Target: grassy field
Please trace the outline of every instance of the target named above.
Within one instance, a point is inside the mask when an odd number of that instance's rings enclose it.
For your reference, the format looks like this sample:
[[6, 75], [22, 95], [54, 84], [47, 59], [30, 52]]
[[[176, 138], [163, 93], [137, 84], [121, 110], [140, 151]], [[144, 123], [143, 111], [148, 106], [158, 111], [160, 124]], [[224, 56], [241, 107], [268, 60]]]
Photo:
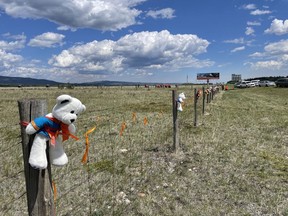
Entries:
[[[179, 113], [180, 141], [182, 152], [176, 155], [171, 150], [173, 142], [172, 123], [171, 90], [165, 89], [137, 89], [133, 87], [113, 88], [77, 88], [69, 90], [51, 89], [0, 89], [0, 106], [1, 112], [0, 123], [0, 215], [27, 215], [26, 198], [17, 100], [24, 98], [45, 98], [48, 102], [48, 110], [51, 110], [58, 95], [66, 93], [78, 98], [86, 105], [87, 111], [79, 117], [76, 123], [79, 141], [69, 140], [64, 146], [70, 161], [65, 167], [59, 168], [52, 167], [53, 179], [57, 187], [57, 196], [56, 207], [57, 215], [144, 215], [190, 216], [197, 215], [288, 215], [288, 88], [256, 88], [231, 90], [219, 93], [213, 101], [206, 106], [205, 115], [201, 114], [201, 104], [198, 105], [199, 114], [197, 127], [193, 127], [193, 92], [191, 86], [180, 86], [177, 93], [184, 91], [187, 97], [183, 112]], [[89, 165], [80, 164], [85, 148], [84, 133], [96, 125], [96, 130], [90, 135]], [[124, 121], [127, 126], [122, 137], [118, 135]], [[148, 118], [148, 124], [144, 125], [144, 118]]]

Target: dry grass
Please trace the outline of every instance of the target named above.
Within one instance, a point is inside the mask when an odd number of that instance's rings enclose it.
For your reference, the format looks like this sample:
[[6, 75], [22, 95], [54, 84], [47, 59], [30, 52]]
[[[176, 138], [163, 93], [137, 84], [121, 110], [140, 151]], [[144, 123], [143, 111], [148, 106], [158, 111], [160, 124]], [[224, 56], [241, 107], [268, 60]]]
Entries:
[[[69, 158], [69, 164], [62, 168], [53, 168], [53, 178], [58, 188], [57, 206], [57, 215], [209, 215], [288, 215], [288, 154], [287, 150], [288, 138], [288, 99], [287, 101], [288, 89], [270, 88], [258, 88], [237, 90], [220, 93], [213, 102], [206, 107], [206, 115], [199, 115], [199, 127], [193, 127], [192, 93], [191, 87], [180, 87], [179, 92], [184, 91], [188, 97], [183, 112], [179, 114], [182, 153], [176, 155], [171, 151], [172, 141], [171, 91], [166, 89], [136, 89], [132, 87], [121, 88], [78, 88], [71, 90], [47, 89], [1, 89], [0, 104], [1, 111], [0, 166], [0, 215], [27, 215], [25, 190], [17, 100], [23, 98], [46, 98], [48, 102], [48, 110], [52, 109], [56, 97], [64, 92], [79, 98], [87, 107], [86, 113], [79, 117], [77, 135], [82, 139], [76, 142], [70, 141], [64, 145]], [[89, 154], [89, 164], [85, 166], [80, 163], [84, 150], [84, 133], [94, 126], [98, 127], [90, 136], [91, 147]], [[119, 136], [121, 125], [125, 121], [127, 126], [122, 137]], [[149, 122], [145, 127], [143, 121], [146, 116]], [[136, 123], [132, 118], [132, 112], [136, 113]], [[200, 114], [201, 103], [198, 108]]]

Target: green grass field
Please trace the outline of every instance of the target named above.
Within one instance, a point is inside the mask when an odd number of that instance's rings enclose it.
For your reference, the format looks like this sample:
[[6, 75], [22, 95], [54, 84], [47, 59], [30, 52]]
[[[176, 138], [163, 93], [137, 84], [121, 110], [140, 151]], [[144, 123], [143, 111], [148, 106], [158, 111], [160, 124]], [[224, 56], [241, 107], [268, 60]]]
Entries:
[[[56, 215], [154, 215], [180, 216], [193, 215], [288, 215], [288, 88], [261, 88], [239, 89], [220, 92], [212, 102], [206, 105], [205, 115], [201, 115], [201, 102], [197, 107], [199, 112], [197, 128], [193, 126], [193, 91], [191, 86], [179, 86], [178, 93], [185, 92], [187, 98], [183, 112], [179, 113], [180, 143], [182, 152], [175, 154], [171, 149], [173, 144], [171, 90], [167, 89], [136, 89], [132, 87], [114, 88], [77, 88], [69, 90], [51, 89], [0, 89], [1, 128], [0, 145], [0, 215], [27, 215], [27, 209], [17, 100], [24, 98], [45, 98], [48, 102], [48, 110], [52, 109], [57, 96], [66, 93], [78, 98], [86, 105], [87, 109], [76, 121], [78, 141], [70, 140], [63, 144], [70, 161], [67, 166], [60, 168], [52, 167], [53, 179], [57, 186]], [[89, 135], [90, 143], [89, 162], [86, 166], [80, 162], [85, 149], [85, 132], [95, 126], [96, 130]], [[118, 135], [124, 121], [127, 125], [122, 137]], [[144, 118], [148, 118], [148, 124], [144, 126]], [[132, 117], [134, 112], [137, 120]]]

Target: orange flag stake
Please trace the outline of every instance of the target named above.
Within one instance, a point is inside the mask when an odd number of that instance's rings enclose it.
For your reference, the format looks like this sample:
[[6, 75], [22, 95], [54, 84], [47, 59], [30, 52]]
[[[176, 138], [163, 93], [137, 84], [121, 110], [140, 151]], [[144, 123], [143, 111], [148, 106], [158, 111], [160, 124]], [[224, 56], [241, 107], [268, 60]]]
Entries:
[[89, 139], [88, 135], [93, 132], [96, 128], [97, 127], [95, 127], [91, 129], [86, 132], [85, 135], [86, 145], [85, 152], [82, 158], [81, 162], [84, 164], [86, 164], [88, 159], [89, 145]]

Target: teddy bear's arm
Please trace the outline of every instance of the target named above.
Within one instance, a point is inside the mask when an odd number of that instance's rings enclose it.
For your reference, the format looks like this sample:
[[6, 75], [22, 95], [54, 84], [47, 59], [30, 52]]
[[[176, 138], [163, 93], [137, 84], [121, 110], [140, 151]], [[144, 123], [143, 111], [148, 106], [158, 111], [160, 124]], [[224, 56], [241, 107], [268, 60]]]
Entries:
[[47, 122], [47, 118], [43, 117], [38, 117], [40, 118], [37, 118], [33, 120], [27, 125], [26, 129], [26, 133], [30, 135], [35, 133], [39, 130], [44, 127], [45, 123]]
[[35, 129], [32, 125], [33, 124], [29, 123], [26, 128], [26, 133], [30, 135], [35, 133], [38, 131], [36, 130]]

